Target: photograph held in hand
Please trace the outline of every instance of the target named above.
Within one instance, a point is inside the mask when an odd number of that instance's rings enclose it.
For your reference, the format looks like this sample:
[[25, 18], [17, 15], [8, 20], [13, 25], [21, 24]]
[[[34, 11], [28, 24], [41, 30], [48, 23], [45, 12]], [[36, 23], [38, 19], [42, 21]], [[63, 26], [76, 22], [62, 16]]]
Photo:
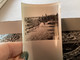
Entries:
[[60, 5], [59, 3], [43, 4], [30, 4], [22, 3], [22, 31], [23, 47], [23, 52], [27, 52], [28, 54], [28, 60], [63, 60], [62, 55], [62, 46], [61, 31], [61, 25], [60, 10]]

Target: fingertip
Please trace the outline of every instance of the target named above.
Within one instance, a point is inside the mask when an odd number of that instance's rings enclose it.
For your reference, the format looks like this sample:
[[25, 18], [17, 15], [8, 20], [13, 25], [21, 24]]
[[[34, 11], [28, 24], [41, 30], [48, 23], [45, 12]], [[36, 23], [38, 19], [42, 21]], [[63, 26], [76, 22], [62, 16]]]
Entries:
[[10, 42], [8, 43], [7, 44], [9, 48], [10, 56], [10, 58], [20, 55], [18, 54], [21, 54], [22, 50], [22, 42]]

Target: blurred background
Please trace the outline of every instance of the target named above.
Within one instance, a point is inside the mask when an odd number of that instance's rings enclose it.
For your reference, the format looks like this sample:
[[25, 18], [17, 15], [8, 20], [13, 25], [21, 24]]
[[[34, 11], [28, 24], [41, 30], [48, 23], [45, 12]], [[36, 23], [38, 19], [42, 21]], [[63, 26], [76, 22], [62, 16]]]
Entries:
[[21, 2], [23, 2], [33, 4], [43, 4], [57, 2], [61, 2], [61, 18], [71, 18], [78, 17], [76, 18], [80, 17], [80, 6], [79, 8], [80, 4], [80, 0], [8, 0], [5, 4], [0, 10], [0, 21], [15, 21], [13, 20], [17, 21], [15, 20], [21, 20], [22, 19], [21, 16]]

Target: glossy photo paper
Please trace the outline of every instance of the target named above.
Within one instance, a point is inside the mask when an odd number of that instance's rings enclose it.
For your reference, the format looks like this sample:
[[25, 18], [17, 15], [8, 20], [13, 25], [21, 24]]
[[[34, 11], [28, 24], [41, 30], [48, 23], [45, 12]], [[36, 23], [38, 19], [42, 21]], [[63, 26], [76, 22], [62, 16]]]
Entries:
[[22, 29], [23, 45], [23, 52], [27, 52], [28, 54], [28, 60], [62, 60], [62, 47], [61, 32], [61, 24], [60, 11], [60, 7], [59, 3], [45, 4], [30, 4], [22, 3]]

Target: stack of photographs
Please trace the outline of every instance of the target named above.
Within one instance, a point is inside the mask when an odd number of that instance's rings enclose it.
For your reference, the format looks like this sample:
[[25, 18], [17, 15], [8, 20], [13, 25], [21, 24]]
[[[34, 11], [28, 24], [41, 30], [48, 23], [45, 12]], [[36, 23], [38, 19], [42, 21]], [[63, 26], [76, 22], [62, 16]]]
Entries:
[[63, 48], [63, 56], [64, 60], [80, 60], [80, 18], [63, 18], [62, 21], [62, 30], [63, 28], [62, 34]]
[[21, 24], [22, 26], [21, 21], [8, 21], [6, 22], [0, 22], [0, 43], [5, 42], [18, 42], [22, 41], [22, 28]]

